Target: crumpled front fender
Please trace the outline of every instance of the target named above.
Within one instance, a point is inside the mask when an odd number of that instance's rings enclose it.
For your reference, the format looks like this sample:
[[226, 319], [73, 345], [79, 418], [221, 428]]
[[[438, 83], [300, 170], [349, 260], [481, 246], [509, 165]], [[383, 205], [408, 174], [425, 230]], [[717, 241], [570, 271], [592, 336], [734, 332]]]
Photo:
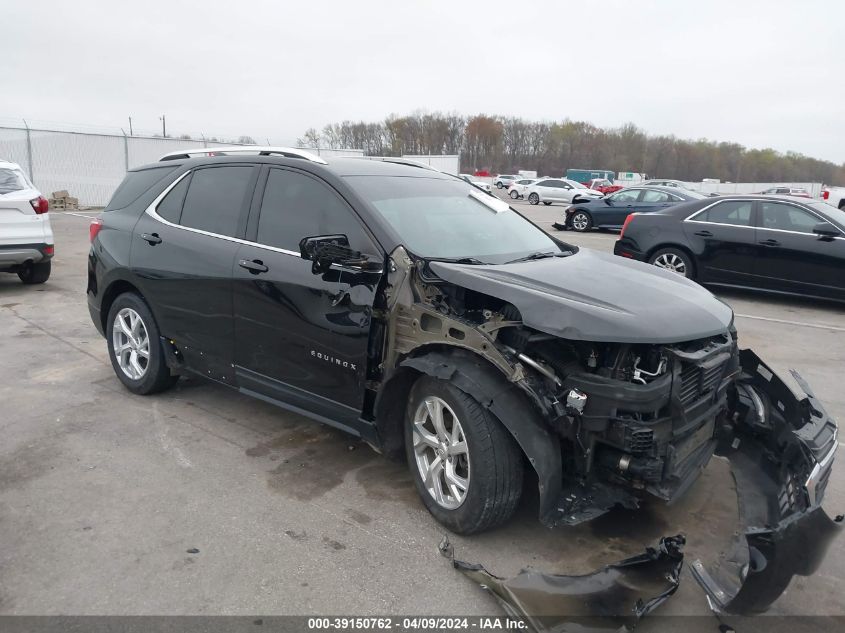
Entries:
[[843, 517], [830, 518], [820, 506], [837, 446], [837, 425], [824, 409], [806, 382], [793, 370], [793, 376], [807, 396], [800, 400], [778, 376], [749, 349], [739, 354], [742, 370], [731, 405], [729, 418], [721, 429], [716, 454], [728, 458], [736, 484], [741, 528], [730, 552], [709, 569], [698, 559], [691, 564], [691, 572], [706, 592], [714, 610], [731, 613], [756, 613], [764, 611], [783, 593], [794, 575], [809, 576], [817, 570], [831, 543], [842, 528]]

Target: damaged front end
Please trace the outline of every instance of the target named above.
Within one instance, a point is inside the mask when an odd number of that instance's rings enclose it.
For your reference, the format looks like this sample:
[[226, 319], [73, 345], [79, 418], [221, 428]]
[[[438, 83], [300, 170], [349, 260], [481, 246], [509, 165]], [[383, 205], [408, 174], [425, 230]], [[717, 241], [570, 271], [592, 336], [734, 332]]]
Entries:
[[448, 381], [490, 411], [515, 438], [538, 477], [540, 519], [546, 526], [573, 525], [596, 518], [618, 505], [635, 509], [646, 495], [671, 503], [687, 492], [715, 454], [729, 458], [736, 481], [743, 525], [740, 541], [726, 558], [708, 570], [699, 560], [692, 567], [716, 609], [731, 612], [763, 611], [786, 587], [793, 575], [813, 574], [839, 526], [819, 508], [837, 444], [837, 426], [798, 375], [794, 375], [808, 396], [801, 400], [750, 351], [739, 351], [730, 308], [691, 281], [649, 272], [634, 276], [608, 274], [609, 263], [595, 253], [492, 266], [418, 259], [400, 247], [391, 254], [381, 311], [375, 314], [383, 329], [383, 348], [374, 347], [372, 357], [381, 360], [372, 382], [382, 386], [375, 401], [375, 414], [386, 452], [401, 446], [401, 438], [390, 435], [390, 421], [402, 416], [403, 393], [420, 373]]
[[691, 571], [706, 592], [714, 610], [731, 613], [755, 613], [765, 611], [784, 591], [794, 575], [808, 576], [816, 571], [832, 541], [842, 528], [843, 516], [830, 519], [821, 506], [837, 446], [837, 425], [828, 415], [807, 384], [795, 371], [791, 373], [807, 396], [801, 400], [749, 349], [741, 352], [742, 375], [737, 379], [730, 406], [731, 417], [719, 430], [716, 454], [728, 458], [736, 482], [740, 525], [731, 551], [709, 569], [698, 559], [691, 564]]
[[551, 575], [528, 569], [507, 580], [493, 575], [480, 565], [455, 560], [448, 542], [441, 543], [440, 552], [452, 559], [453, 566], [493, 595], [508, 615], [522, 620], [531, 631], [547, 631], [574, 630], [579, 624], [585, 629], [633, 629], [640, 618], [650, 613], [672, 596], [678, 588], [683, 559], [682, 548], [685, 542], [683, 536], [663, 537], [656, 548], [649, 547], [643, 553], [609, 565], [587, 575]]

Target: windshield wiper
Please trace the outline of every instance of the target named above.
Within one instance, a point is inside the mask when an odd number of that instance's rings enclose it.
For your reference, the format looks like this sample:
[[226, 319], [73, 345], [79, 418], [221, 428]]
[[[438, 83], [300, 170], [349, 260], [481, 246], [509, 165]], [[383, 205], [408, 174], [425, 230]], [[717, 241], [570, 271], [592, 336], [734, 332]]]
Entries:
[[505, 262], [506, 264], [515, 263], [526, 261], [542, 259], [550, 257], [556, 257], [565, 255], [561, 252], [556, 253], [554, 252], [535, 252], [528, 255], [512, 260]]
[[449, 258], [438, 258], [440, 257], [426, 258], [430, 261], [436, 261], [448, 263], [468, 264], [477, 265], [485, 265], [488, 263], [480, 260], [474, 257], [466, 256], [467, 257]]

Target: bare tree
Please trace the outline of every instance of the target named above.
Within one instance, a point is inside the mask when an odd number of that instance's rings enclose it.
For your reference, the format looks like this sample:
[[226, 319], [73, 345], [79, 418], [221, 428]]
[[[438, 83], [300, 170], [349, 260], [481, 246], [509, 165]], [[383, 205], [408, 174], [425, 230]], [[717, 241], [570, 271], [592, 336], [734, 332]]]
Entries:
[[314, 128], [309, 128], [301, 138], [297, 139], [297, 144], [302, 147], [316, 148], [320, 148], [322, 138], [319, 132]]

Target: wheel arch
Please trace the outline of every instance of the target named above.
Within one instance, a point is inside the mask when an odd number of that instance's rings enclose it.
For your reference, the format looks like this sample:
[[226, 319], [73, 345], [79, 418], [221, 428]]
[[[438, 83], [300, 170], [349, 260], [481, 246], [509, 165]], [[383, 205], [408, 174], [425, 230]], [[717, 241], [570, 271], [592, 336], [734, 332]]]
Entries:
[[674, 248], [683, 252], [688, 255], [692, 264], [694, 277], [698, 276], [699, 269], [697, 260], [692, 250], [688, 246], [671, 242], [665, 242], [667, 243], [662, 243], [649, 249], [646, 253], [646, 262], [649, 263], [653, 255], [661, 249]]
[[576, 202], [573, 206], [575, 207], [569, 215], [570, 217], [579, 212], [586, 214], [595, 225], [594, 217], [589, 210], [579, 206], [574, 205], [581, 204]]
[[404, 444], [403, 425], [408, 398], [412, 386], [421, 375], [428, 375], [448, 382], [473, 398], [499, 420], [512, 436], [537, 474], [541, 518], [550, 513], [558, 500], [562, 484], [562, 464], [560, 443], [556, 435], [550, 432], [537, 408], [517, 382], [510, 381], [495, 365], [472, 351], [449, 345], [429, 345], [416, 349], [398, 362], [396, 370], [378, 392], [374, 412], [382, 450], [386, 455], [396, 458], [403, 454]]
[[[111, 282], [103, 293], [100, 308], [100, 318], [103, 331], [107, 332], [108, 315], [112, 305], [117, 297], [127, 292], [131, 292], [146, 300], [137, 286], [125, 279], [120, 278]], [[148, 307], [152, 313], [152, 307], [147, 303]]]

